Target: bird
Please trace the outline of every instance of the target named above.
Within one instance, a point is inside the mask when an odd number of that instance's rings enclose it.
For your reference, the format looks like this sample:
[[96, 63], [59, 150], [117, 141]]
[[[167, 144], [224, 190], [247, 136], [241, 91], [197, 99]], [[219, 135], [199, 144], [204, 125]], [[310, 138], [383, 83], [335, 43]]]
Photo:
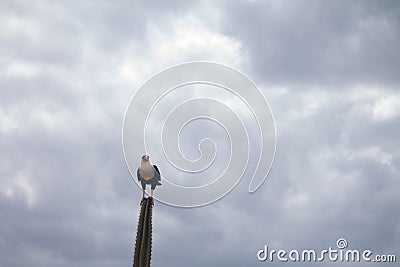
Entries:
[[143, 155], [141, 159], [141, 164], [139, 168], [138, 166], [137, 173], [137, 177], [139, 182], [140, 180], [142, 187], [142, 196], [141, 203], [142, 203], [145, 197], [145, 189], [147, 184], [151, 184], [151, 194], [150, 199], [154, 204], [153, 196], [153, 192], [156, 187], [162, 185], [161, 180], [161, 175], [159, 170], [157, 166], [151, 164], [149, 155]]

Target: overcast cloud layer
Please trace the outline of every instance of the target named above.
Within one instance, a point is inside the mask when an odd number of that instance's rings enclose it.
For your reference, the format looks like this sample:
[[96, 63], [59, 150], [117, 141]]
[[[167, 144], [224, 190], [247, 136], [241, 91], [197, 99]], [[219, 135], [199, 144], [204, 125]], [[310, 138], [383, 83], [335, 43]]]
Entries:
[[[400, 152], [399, 147], [400, 125], [400, 4], [396, 1], [245, 1], [163, 1], [149, 3], [140, 1], [1, 1], [0, 9], [0, 266], [10, 267], [83, 266], [130, 266], [141, 193], [132, 181], [124, 161], [121, 140], [123, 117], [132, 96], [145, 80], [168, 66], [195, 60], [214, 61], [237, 68], [253, 79], [269, 101], [277, 127], [277, 152], [272, 170], [263, 186], [255, 194], [247, 194], [248, 176], [225, 198], [209, 206], [195, 209], [178, 209], [157, 202], [154, 209], [153, 266], [285, 266], [278, 262], [258, 262], [256, 253], [266, 245], [273, 249], [325, 249], [336, 246], [337, 238], [346, 238], [351, 249], [370, 249], [376, 254], [395, 254], [400, 262]], [[352, 264], [324, 262], [317, 266], [347, 266]], [[369, 263], [369, 266], [392, 266], [396, 264]], [[191, 148], [190, 138], [186, 138], [183, 147]]]

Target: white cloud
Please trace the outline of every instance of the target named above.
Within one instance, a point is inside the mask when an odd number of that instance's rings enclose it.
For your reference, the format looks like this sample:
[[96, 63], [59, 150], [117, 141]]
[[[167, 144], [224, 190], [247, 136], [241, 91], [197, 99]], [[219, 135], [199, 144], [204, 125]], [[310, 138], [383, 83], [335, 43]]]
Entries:
[[390, 166], [392, 163], [393, 155], [390, 153], [386, 152], [381, 148], [378, 146], [370, 146], [372, 147], [368, 147], [358, 150], [352, 150], [346, 151], [347, 158], [350, 160], [372, 160], [384, 165]]
[[373, 117], [378, 120], [385, 120], [394, 118], [400, 115], [400, 97], [390, 96], [385, 96], [387, 97], [382, 97], [375, 101], [373, 109]]
[[10, 62], [12, 63], [7, 66], [6, 67], [5, 73], [6, 75], [17, 76], [21, 76], [22, 78], [27, 77], [29, 78], [34, 76], [36, 75], [38, 71], [38, 67], [31, 63], [23, 62]]
[[158, 24], [148, 23], [146, 37], [140, 46], [135, 43], [130, 43], [123, 53], [119, 74], [122, 79], [138, 85], [155, 72], [162, 70], [162, 67], [168, 67], [171, 65], [189, 61], [214, 61], [236, 67], [240, 66], [247, 58], [241, 49], [241, 44], [235, 39], [214, 31], [209, 28], [201, 21], [197, 18], [192, 16], [183, 16], [174, 20], [168, 28]]
[[18, 171], [14, 177], [8, 177], [2, 180], [0, 184], [4, 195], [11, 200], [17, 197], [22, 197], [25, 201], [28, 207], [31, 208], [36, 204], [39, 196], [38, 190], [33, 181], [32, 178], [25, 174], [20, 171]]

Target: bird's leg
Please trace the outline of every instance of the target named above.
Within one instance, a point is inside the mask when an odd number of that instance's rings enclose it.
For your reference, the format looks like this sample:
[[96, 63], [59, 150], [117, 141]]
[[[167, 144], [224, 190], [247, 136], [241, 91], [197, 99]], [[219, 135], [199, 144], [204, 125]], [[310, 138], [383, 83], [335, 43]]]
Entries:
[[153, 196], [154, 189], [151, 189], [151, 194], [150, 199], [152, 204], [154, 205], [154, 201]]
[[144, 200], [145, 198], [145, 191], [146, 190], [142, 189], [142, 198], [140, 202], [141, 205]]

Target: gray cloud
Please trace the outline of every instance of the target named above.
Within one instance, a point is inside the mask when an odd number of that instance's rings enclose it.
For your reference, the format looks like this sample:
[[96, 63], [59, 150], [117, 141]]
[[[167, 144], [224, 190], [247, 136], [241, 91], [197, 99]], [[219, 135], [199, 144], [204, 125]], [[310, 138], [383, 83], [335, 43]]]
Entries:
[[329, 2], [313, 1], [295, 1], [288, 3], [282, 3], [278, 1], [254, 2], [249, 1], [225, 6], [224, 18], [225, 16], [224, 32], [240, 40], [244, 48], [253, 58], [253, 70], [259, 79], [272, 84], [285, 84], [289, 82], [293, 84], [309, 86], [315, 85], [336, 86], [356, 85], [361, 83], [370, 84], [383, 84], [394, 87], [397, 85], [399, 75], [397, 66], [398, 56], [396, 49], [399, 44], [399, 7], [395, 1], [384, 1], [379, 3], [371, 1], [354, 1], [350, 3], [342, 1]]
[[[140, 192], [131, 181], [122, 155], [121, 132], [123, 116], [132, 94], [150, 75], [166, 66], [188, 60], [216, 60], [235, 65], [258, 83], [269, 101], [276, 120], [278, 148], [275, 163], [267, 180], [257, 193], [247, 195], [248, 176], [226, 197], [212, 205], [198, 209], [177, 209], [157, 203], [154, 212], [154, 231], [153, 266], [283, 266], [278, 263], [259, 263], [255, 253], [266, 244], [276, 249], [324, 249], [335, 244], [338, 237], [346, 237], [351, 248], [370, 249], [377, 253], [396, 254], [400, 248], [399, 215], [395, 212], [398, 201], [400, 155], [397, 149], [400, 123], [398, 81], [399, 8], [395, 1], [329, 2], [236, 2], [213, 7], [205, 1], [196, 5], [171, 1], [160, 3], [61, 2], [55, 3], [12, 1], [2, 3], [0, 10], [0, 163], [0, 266], [125, 266], [130, 264], [138, 211]], [[198, 31], [186, 41], [181, 41], [193, 28]], [[127, 65], [128, 75], [123, 73]]]

